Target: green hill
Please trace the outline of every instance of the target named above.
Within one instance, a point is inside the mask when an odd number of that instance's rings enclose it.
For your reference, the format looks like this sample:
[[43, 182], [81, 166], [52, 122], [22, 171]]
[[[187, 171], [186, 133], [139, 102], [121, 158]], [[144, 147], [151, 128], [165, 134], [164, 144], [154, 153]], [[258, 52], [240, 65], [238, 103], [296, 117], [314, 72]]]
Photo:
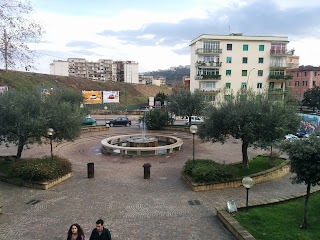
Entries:
[[4, 85], [14, 89], [33, 88], [53, 88], [53, 89], [70, 88], [76, 89], [80, 91], [84, 90], [91, 91], [89, 90], [102, 91], [120, 91], [120, 103], [116, 106], [125, 106], [124, 96], [126, 92], [127, 103], [128, 107], [130, 105], [143, 104], [148, 103], [148, 98], [153, 96], [154, 97], [158, 92], [162, 92], [166, 94], [171, 94], [171, 89], [167, 87], [152, 86], [148, 85], [132, 84], [108, 81], [109, 82], [99, 82], [84, 78], [69, 77], [45, 74], [34, 73], [30, 72], [8, 71], [0, 70], [0, 86]]

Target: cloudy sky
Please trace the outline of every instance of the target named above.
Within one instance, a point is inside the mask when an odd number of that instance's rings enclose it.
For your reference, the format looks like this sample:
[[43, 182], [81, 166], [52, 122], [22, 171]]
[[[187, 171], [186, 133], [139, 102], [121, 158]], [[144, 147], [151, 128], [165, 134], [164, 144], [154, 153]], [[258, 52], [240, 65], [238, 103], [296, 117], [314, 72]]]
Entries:
[[180, 0], [163, 0], [159, 1], [141, 0], [121, 0], [117, 1], [103, 0], [31, 0], [35, 11], [34, 16], [42, 25], [46, 32], [43, 38], [43, 42], [37, 45], [36, 49], [39, 57], [35, 66], [36, 72], [49, 73], [49, 65], [52, 60], [65, 60], [72, 57], [82, 57], [95, 62], [99, 59], [128, 60], [139, 62], [139, 72], [170, 68], [169, 66], [190, 65], [190, 41], [202, 34], [227, 34], [234, 32], [239, 32], [245, 35], [288, 36], [290, 41], [289, 49], [294, 48], [300, 57], [300, 64], [320, 66], [320, 1], [316, 0]]

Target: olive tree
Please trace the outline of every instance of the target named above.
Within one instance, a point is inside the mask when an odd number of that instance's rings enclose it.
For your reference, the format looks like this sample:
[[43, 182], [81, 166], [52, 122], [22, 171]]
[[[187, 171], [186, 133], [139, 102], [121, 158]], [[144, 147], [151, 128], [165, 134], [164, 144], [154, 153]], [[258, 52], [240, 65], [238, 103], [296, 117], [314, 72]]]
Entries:
[[191, 118], [190, 116], [197, 115], [201, 115], [204, 111], [204, 110], [207, 105], [205, 99], [205, 97], [202, 92], [198, 91], [196, 91], [193, 93], [187, 90], [184, 89], [179, 91], [173, 95], [169, 96], [169, 110], [177, 115], [185, 116], [189, 116], [189, 120], [189, 124], [191, 124]]
[[34, 56], [34, 50], [31, 49], [30, 44], [37, 43], [40, 39], [43, 33], [42, 26], [32, 19], [30, 17], [33, 11], [32, 7], [28, 1], [20, 0], [1, 0], [0, 3], [0, 58], [3, 62], [4, 67], [7, 71], [8, 68], [14, 68], [18, 61], [22, 67], [25, 67], [27, 71], [31, 66]]
[[47, 136], [47, 128], [54, 128], [52, 139], [58, 141], [64, 139], [71, 140], [80, 135], [82, 115], [78, 106], [73, 105], [69, 102], [59, 100], [60, 98], [56, 96], [47, 96], [44, 98], [39, 92], [29, 91], [20, 91], [10, 90], [0, 98], [0, 137], [2, 142], [10, 142], [16, 144], [18, 148], [16, 157], [20, 160], [23, 149], [26, 144], [41, 143]]
[[203, 139], [218, 141], [224, 143], [230, 135], [236, 138], [240, 138], [242, 141], [242, 164], [243, 168], [249, 168], [248, 161], [248, 147], [258, 142], [271, 143], [276, 140], [282, 138], [287, 134], [291, 132], [296, 131], [300, 123], [300, 117], [295, 114], [294, 110], [295, 108], [284, 102], [273, 102], [268, 99], [268, 95], [265, 93], [260, 93], [258, 94], [250, 90], [242, 89], [224, 101], [219, 102], [216, 106], [212, 106], [208, 109], [205, 121], [201, 126], [199, 130], [199, 136]]
[[304, 205], [304, 211], [303, 222], [301, 228], [307, 229], [308, 225], [307, 221], [308, 211], [308, 201], [310, 196], [310, 192], [311, 186], [320, 185], [320, 141], [316, 136], [312, 136], [307, 139], [300, 140], [300, 139], [288, 141], [282, 145], [282, 149], [289, 155], [290, 161], [290, 171], [296, 175], [292, 178], [293, 182], [298, 184], [303, 183], [307, 184], [307, 188]]

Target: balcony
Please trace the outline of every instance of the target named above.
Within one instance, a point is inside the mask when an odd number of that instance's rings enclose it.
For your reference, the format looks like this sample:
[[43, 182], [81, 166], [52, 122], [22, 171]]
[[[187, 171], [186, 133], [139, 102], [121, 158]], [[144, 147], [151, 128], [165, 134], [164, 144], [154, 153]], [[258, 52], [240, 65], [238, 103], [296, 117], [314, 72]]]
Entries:
[[222, 53], [222, 49], [207, 49], [200, 48], [196, 49], [195, 53], [197, 54], [210, 55], [216, 54], [220, 54]]
[[285, 64], [270, 64], [270, 68], [273, 69], [284, 69], [289, 68], [288, 64], [284, 63]]
[[204, 75], [197, 75], [195, 78], [195, 80], [209, 80], [207, 81], [214, 80], [212, 81], [217, 80], [221, 80], [221, 75], [213, 74], [207, 74], [209, 75], [202, 74]]
[[294, 50], [289, 50], [291, 51], [285, 50], [270, 50], [270, 55], [273, 56], [293, 56], [294, 54]]
[[268, 79], [271, 80], [283, 81], [284, 80], [291, 80], [292, 78], [292, 76], [290, 75], [269, 75]]
[[221, 92], [221, 88], [200, 88], [200, 92], [201, 91], [207, 94], [216, 94], [220, 92]]
[[197, 61], [195, 65], [196, 67], [203, 68], [216, 68], [221, 67], [222, 63], [223, 62], [215, 62], [211, 61], [207, 62], [203, 61]]

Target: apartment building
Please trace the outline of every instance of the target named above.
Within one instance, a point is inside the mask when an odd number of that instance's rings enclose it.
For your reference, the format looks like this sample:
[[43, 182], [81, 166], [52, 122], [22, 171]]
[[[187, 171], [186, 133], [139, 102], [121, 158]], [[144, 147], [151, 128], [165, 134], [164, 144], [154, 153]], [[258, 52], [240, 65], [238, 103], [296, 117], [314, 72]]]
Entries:
[[292, 79], [287, 81], [287, 89], [291, 89], [292, 95], [296, 97], [300, 102], [303, 98], [304, 92], [305, 92], [309, 89], [314, 87], [315, 86], [320, 86], [320, 67], [308, 66], [300, 66], [302, 67], [287, 70], [287, 74], [291, 75]]
[[58, 60], [54, 60], [50, 65], [50, 74], [65, 76], [71, 76], [76, 77], [89, 78], [95, 81], [115, 81], [131, 83], [139, 83], [138, 70], [138, 63], [133, 61], [115, 61], [108, 59], [100, 59], [96, 62], [92, 61], [88, 61], [84, 58], [68, 58], [67, 61]]
[[152, 85], [153, 76], [151, 75], [139, 74], [139, 84], [146, 85]]
[[294, 56], [294, 50], [287, 51], [288, 37], [268, 36], [246, 36], [240, 33], [233, 33], [229, 35], [213, 35], [203, 34], [191, 41], [190, 91], [193, 92], [197, 89], [204, 92], [207, 100], [214, 102], [219, 98], [223, 99], [228, 97], [232, 89], [234, 93], [241, 88], [251, 88], [256, 91], [268, 88], [273, 90], [274, 93], [282, 93], [285, 89], [285, 80], [292, 76], [287, 76], [286, 71], [288, 67], [287, 60], [289, 56]]

